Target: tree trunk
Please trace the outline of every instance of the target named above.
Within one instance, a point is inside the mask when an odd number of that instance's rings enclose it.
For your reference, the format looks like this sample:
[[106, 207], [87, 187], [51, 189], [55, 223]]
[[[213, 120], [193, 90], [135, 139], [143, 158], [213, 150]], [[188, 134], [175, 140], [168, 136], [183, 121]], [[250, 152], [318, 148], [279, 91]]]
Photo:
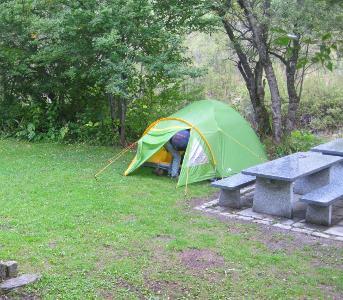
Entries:
[[110, 110], [111, 124], [113, 132], [115, 133], [116, 129], [116, 123], [115, 125], [116, 119], [116, 111], [114, 98], [112, 93], [108, 94], [108, 97]]
[[296, 69], [298, 61], [300, 48], [299, 41], [298, 39], [293, 40], [292, 54], [286, 64], [286, 69], [287, 89], [289, 101], [288, 112], [286, 122], [286, 129], [287, 133], [289, 133], [296, 128], [296, 116], [299, 105], [300, 99], [300, 94], [297, 93], [296, 82]]
[[254, 72], [255, 82], [254, 81], [255, 90], [255, 94], [256, 94], [254, 98], [256, 101], [255, 109], [255, 113], [258, 119], [260, 131], [260, 135], [269, 135], [272, 131], [269, 120], [269, 114], [267, 110], [264, 102], [265, 98], [265, 86], [263, 80], [263, 68], [262, 64], [259, 60], [256, 64]]
[[269, 87], [269, 88], [271, 95], [271, 100], [272, 104], [271, 106], [272, 110], [273, 130], [273, 138], [276, 143], [280, 143], [281, 142], [282, 132], [282, 127], [281, 104], [281, 99], [278, 87], [278, 85], [274, 70], [271, 62], [270, 59], [266, 59], [268, 60], [264, 63], [264, 68]]
[[296, 126], [296, 115], [299, 105], [300, 99], [297, 93], [295, 79], [295, 67], [292, 66], [292, 61], [286, 68], [287, 88], [289, 101], [287, 118], [286, 121], [286, 129], [287, 133], [291, 132]]
[[125, 147], [126, 145], [126, 116], [127, 106], [127, 102], [125, 98], [120, 98], [120, 102], [118, 103], [120, 108], [119, 112], [119, 132], [120, 142], [121, 146]]
[[[245, 14], [252, 31], [254, 40], [256, 47], [258, 53], [265, 72], [268, 83], [271, 96], [272, 108], [273, 138], [275, 143], [281, 143], [282, 131], [281, 104], [281, 99], [280, 95], [277, 81], [273, 67], [272, 62], [269, 55], [268, 50], [266, 39], [267, 32], [266, 23], [262, 26], [254, 15], [249, 0], [238, 0], [238, 2]], [[270, 5], [270, 0], [265, 0], [265, 7], [267, 10]]]
[[271, 133], [271, 129], [269, 121], [269, 114], [265, 106], [264, 99], [265, 94], [264, 90], [264, 86], [262, 78], [263, 76], [263, 67], [260, 61], [256, 63], [254, 68], [252, 67], [246, 54], [239, 40], [235, 36], [233, 29], [229, 23], [224, 18], [223, 14], [221, 14], [223, 24], [227, 34], [229, 38], [233, 45], [235, 51], [239, 59], [238, 68], [246, 84], [249, 94], [250, 99], [253, 109], [254, 113], [254, 117], [256, 121], [257, 125], [257, 133], [261, 136], [265, 136]]

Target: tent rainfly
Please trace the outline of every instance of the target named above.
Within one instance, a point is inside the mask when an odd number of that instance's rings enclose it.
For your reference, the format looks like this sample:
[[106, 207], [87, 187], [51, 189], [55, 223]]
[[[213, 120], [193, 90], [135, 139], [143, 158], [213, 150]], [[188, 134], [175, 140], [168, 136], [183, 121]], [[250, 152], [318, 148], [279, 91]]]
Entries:
[[185, 153], [177, 186], [181, 186], [191, 183], [205, 180], [213, 178], [223, 178], [239, 172], [243, 169], [266, 161], [267, 157], [264, 148], [248, 122], [237, 112], [231, 107], [225, 103], [213, 100], [202, 100], [194, 102], [168, 117], [160, 119], [152, 123], [145, 131], [143, 135], [138, 142], [136, 154], [125, 173], [127, 175], [134, 171], [145, 163], [162, 166], [170, 163], [171, 159], [170, 154], [163, 148], [164, 144], [168, 142], [174, 134], [181, 130], [190, 129], [190, 139]]

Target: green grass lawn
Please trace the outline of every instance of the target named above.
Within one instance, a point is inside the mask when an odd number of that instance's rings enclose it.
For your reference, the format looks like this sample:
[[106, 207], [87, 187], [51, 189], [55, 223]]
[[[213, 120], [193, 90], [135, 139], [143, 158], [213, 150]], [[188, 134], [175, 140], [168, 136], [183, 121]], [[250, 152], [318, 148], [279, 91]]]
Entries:
[[194, 198], [208, 197], [214, 192], [207, 183], [191, 185], [187, 199], [182, 188], [176, 189], [175, 181], [153, 175], [150, 169], [137, 171], [133, 176], [125, 177], [121, 175], [133, 154], [128, 154], [95, 181], [93, 175], [116, 151], [110, 148], [78, 145], [34, 144], [0, 139], [0, 259], [13, 259], [18, 260], [21, 272], [38, 272], [42, 274], [41, 281], [12, 296], [20, 297], [24, 294], [50, 299], [137, 299], [195, 298], [206, 299], [251, 298], [257, 299], [332, 298], [343, 295], [343, 281], [342, 244], [302, 239], [279, 232], [274, 232], [253, 224], [225, 223], [213, 218], [199, 214], [190, 208], [190, 196]]

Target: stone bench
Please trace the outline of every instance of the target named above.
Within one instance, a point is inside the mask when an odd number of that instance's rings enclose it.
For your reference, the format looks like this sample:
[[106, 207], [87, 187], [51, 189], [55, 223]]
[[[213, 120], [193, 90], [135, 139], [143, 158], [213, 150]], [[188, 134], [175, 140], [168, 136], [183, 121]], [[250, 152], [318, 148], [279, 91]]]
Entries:
[[243, 188], [253, 184], [257, 178], [254, 176], [246, 175], [239, 173], [224, 179], [216, 181], [211, 184], [213, 187], [220, 188], [221, 190], [219, 198], [219, 205], [222, 206], [234, 208], [241, 208], [243, 203], [242, 204], [241, 194], [240, 190]]
[[29, 284], [37, 281], [41, 277], [36, 274], [24, 274], [17, 277], [18, 273], [18, 265], [16, 261], [0, 261], [0, 299], [4, 299], [1, 296], [15, 289], [23, 287]]
[[315, 190], [303, 196], [300, 201], [308, 204], [306, 214], [306, 221], [310, 223], [321, 225], [330, 226], [332, 223], [332, 207], [334, 203], [342, 199], [343, 199], [343, 185], [335, 183], [332, 183], [325, 186]]
[[[0, 295], [7, 294], [9, 292], [16, 289], [21, 288], [29, 284], [36, 282], [40, 277], [39, 275], [35, 274], [23, 274], [23, 275], [16, 277], [8, 279], [2, 282], [0, 282]], [[1, 295], [0, 297], [2, 300]]]

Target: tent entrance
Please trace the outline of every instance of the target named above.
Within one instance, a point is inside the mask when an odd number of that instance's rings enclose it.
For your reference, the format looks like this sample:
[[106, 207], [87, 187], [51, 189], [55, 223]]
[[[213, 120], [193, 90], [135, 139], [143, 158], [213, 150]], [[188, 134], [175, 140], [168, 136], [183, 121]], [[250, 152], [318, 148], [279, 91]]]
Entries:
[[[156, 168], [157, 167], [166, 170], [168, 170], [172, 161], [172, 156], [163, 146], [159, 151], [152, 155], [143, 165], [143, 166]], [[179, 152], [181, 156], [184, 155], [185, 151], [179, 151]]]
[[[183, 156], [178, 184], [180, 186], [200, 180], [210, 179], [216, 176], [215, 167], [211, 151], [206, 140], [194, 128], [190, 128], [190, 137], [189, 142], [185, 151], [179, 154]], [[172, 161], [172, 155], [162, 146], [158, 151], [153, 154], [144, 162], [143, 166], [163, 169], [168, 170]]]
[[179, 131], [185, 129], [190, 129], [190, 139], [186, 151], [185, 151], [178, 183], [178, 187], [186, 184], [215, 177], [215, 168], [216, 162], [210, 145], [203, 134], [199, 129], [189, 122], [180, 118], [163, 118], [150, 125], [140, 140], [139, 139], [136, 155], [124, 174], [127, 175], [142, 165], [153, 167], [160, 167], [164, 169], [168, 168], [172, 160], [171, 155], [164, 148], [164, 144], [168, 142], [173, 135]]

